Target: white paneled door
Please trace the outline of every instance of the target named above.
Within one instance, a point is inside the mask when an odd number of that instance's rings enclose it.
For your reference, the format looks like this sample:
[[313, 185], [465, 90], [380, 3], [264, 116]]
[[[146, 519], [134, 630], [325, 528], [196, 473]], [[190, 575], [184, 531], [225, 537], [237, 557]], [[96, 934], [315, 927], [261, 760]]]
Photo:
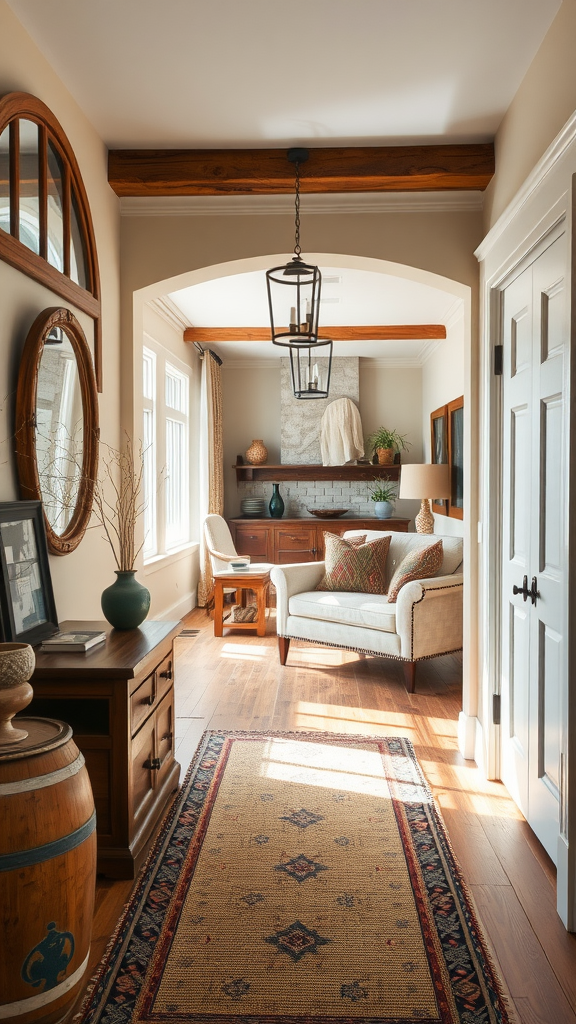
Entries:
[[561, 809], [564, 804], [567, 703], [566, 623], [567, 619], [566, 511], [567, 371], [568, 339], [567, 306], [567, 242], [562, 233], [503, 290], [503, 493], [501, 663], [502, 667], [501, 706], [502, 778], [554, 863], [558, 862], [558, 840], [564, 828]]

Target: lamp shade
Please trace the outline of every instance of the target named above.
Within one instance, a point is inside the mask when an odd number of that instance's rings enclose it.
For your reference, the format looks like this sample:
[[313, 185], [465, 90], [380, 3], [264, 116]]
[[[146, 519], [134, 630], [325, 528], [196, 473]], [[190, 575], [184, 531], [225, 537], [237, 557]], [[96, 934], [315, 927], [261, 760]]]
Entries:
[[399, 498], [413, 499], [444, 498], [450, 497], [450, 467], [446, 464], [404, 464], [401, 469]]

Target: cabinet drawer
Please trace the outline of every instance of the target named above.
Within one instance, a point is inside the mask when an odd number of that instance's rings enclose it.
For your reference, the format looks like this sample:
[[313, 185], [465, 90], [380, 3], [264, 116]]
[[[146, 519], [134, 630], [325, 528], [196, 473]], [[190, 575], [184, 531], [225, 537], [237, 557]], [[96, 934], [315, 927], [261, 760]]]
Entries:
[[316, 530], [312, 528], [294, 530], [284, 529], [278, 530], [276, 536], [276, 543], [278, 551], [314, 551], [316, 544]]
[[150, 713], [155, 701], [156, 690], [155, 679], [155, 674], [153, 673], [144, 680], [144, 681], [134, 692], [130, 698], [131, 735], [134, 736]]
[[159, 704], [166, 693], [170, 690], [173, 685], [173, 656], [171, 652], [161, 663], [156, 670], [156, 699]]
[[269, 530], [265, 527], [236, 527], [235, 547], [239, 555], [248, 555], [256, 557], [264, 561], [267, 561], [268, 539]]

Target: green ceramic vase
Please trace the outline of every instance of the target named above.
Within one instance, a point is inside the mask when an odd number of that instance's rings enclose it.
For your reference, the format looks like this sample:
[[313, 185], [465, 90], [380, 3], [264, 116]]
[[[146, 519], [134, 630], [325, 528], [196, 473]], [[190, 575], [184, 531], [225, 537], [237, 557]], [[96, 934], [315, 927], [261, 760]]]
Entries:
[[101, 606], [105, 617], [112, 626], [118, 629], [133, 629], [140, 625], [147, 616], [150, 606], [150, 591], [135, 579], [135, 570], [116, 571], [117, 579], [112, 585], [104, 590], [101, 597]]
[[285, 508], [284, 502], [279, 492], [279, 484], [273, 482], [273, 493], [269, 505], [270, 516], [274, 518], [280, 518], [283, 516]]

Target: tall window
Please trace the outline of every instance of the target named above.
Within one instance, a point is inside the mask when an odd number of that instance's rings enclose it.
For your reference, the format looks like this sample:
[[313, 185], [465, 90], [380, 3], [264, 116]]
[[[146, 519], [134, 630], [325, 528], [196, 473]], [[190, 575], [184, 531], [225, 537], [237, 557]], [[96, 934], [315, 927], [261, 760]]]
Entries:
[[189, 441], [190, 427], [189, 404], [190, 377], [184, 365], [176, 366], [174, 357], [159, 346], [153, 343], [143, 348], [143, 421], [145, 529], [144, 556], [145, 561], [178, 549], [190, 541], [191, 520], [190, 511], [190, 446]]

